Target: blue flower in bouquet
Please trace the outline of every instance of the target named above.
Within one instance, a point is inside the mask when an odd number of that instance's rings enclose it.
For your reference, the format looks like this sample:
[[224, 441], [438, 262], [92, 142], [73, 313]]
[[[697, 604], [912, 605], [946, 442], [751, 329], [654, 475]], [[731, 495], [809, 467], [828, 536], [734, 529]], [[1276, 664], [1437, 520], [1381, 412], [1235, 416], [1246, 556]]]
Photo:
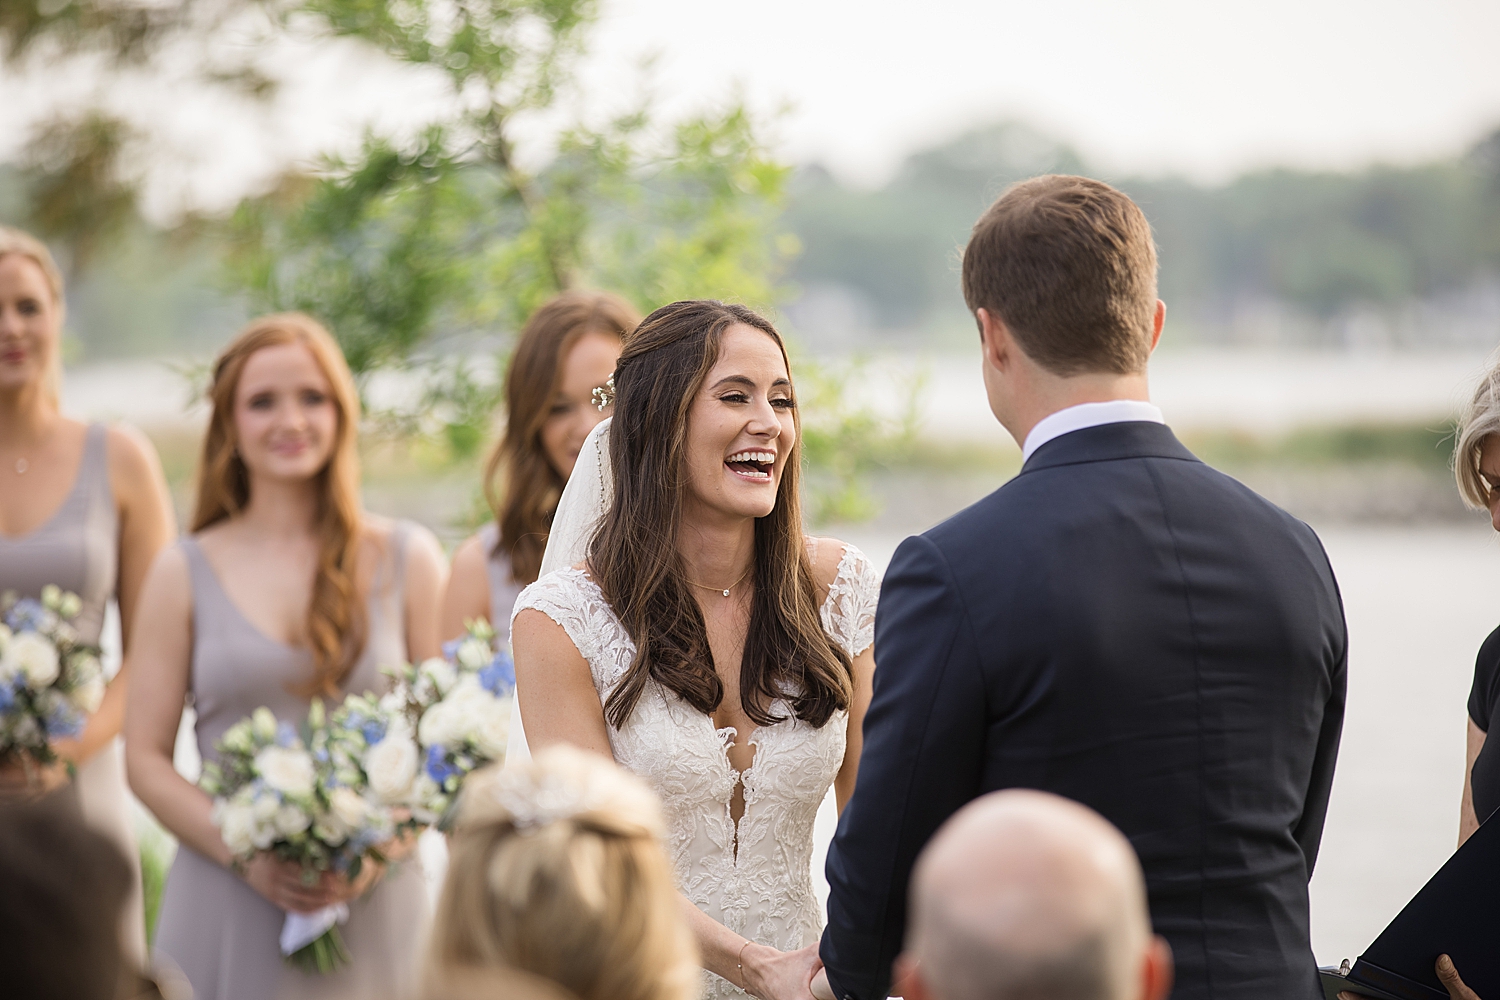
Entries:
[[275, 732], [275, 745], [284, 748], [289, 748], [298, 745], [300, 741], [295, 727], [291, 723], [284, 721], [278, 721]]
[[460, 776], [463, 772], [449, 760], [446, 752], [441, 746], [433, 745], [428, 748], [426, 767], [427, 775], [440, 787], [444, 787], [446, 781], [451, 777]]
[[458, 650], [461, 640], [456, 639], [446, 641], [441, 644], [441, 651], [443, 658], [451, 662], [456, 661]]
[[10, 610], [8, 624], [16, 631], [38, 631], [46, 626], [48, 614], [47, 609], [34, 598], [27, 597], [17, 600]]
[[367, 745], [374, 745], [379, 743], [385, 738], [388, 726], [384, 720], [372, 718], [364, 720], [358, 727]]
[[515, 672], [513, 659], [508, 650], [502, 648], [496, 652], [490, 664], [479, 671], [478, 678], [483, 688], [497, 697], [503, 697], [515, 689]]
[[45, 726], [49, 738], [77, 738], [82, 734], [87, 718], [63, 698], [57, 698], [45, 720]]

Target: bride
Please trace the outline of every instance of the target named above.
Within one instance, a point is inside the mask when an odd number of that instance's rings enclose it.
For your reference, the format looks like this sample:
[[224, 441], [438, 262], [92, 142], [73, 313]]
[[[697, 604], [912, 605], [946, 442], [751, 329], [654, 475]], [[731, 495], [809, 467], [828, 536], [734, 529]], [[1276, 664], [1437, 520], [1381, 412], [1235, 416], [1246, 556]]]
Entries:
[[560, 509], [550, 545], [579, 559], [530, 585], [516, 601], [512, 633], [521, 717], [533, 748], [563, 741], [607, 755], [649, 782], [664, 801], [675, 873], [708, 977], [708, 997], [808, 997], [821, 923], [810, 871], [814, 817], [831, 784], [841, 811], [854, 788], [863, 719], [875, 666], [871, 648], [878, 579], [864, 555], [851, 545], [802, 535], [798, 485], [800, 425], [783, 343], [771, 323], [744, 307], [705, 300], [671, 303], [648, 316], [628, 340], [615, 371], [613, 424], [592, 434]]

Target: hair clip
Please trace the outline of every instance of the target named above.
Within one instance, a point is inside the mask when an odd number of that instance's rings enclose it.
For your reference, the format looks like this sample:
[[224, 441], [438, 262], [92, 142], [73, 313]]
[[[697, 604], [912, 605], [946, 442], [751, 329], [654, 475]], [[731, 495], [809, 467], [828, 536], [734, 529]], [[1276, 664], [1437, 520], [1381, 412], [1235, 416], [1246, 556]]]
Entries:
[[529, 833], [551, 824], [602, 808], [607, 798], [594, 782], [563, 779], [555, 775], [533, 774], [517, 769], [502, 772], [490, 791], [494, 798], [508, 814], [513, 825], [522, 833]]
[[615, 380], [612, 373], [607, 382], [604, 386], [595, 388], [592, 393], [592, 399], [598, 410], [602, 411], [614, 403], [615, 391]]

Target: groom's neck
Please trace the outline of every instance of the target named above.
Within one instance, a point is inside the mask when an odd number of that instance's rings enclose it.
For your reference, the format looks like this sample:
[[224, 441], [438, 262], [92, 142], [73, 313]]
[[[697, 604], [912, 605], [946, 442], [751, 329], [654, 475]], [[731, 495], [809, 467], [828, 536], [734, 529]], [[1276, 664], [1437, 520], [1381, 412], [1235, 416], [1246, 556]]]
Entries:
[[1006, 406], [998, 408], [1001, 422], [1019, 445], [1024, 446], [1027, 437], [1036, 424], [1052, 414], [1076, 405], [1121, 400], [1149, 401], [1148, 375], [1145, 371], [1123, 375], [1112, 373], [1086, 373], [1068, 376], [1060, 376], [1034, 365], [1023, 380], [1017, 380]]

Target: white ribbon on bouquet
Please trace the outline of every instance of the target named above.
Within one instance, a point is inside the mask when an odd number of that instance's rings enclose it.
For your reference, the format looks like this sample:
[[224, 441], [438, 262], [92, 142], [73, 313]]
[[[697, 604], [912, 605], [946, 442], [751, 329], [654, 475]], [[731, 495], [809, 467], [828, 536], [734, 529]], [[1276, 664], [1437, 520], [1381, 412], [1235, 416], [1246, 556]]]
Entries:
[[309, 913], [288, 912], [280, 936], [280, 948], [284, 956], [289, 956], [315, 941], [336, 924], [344, 924], [349, 918], [349, 909], [345, 903], [337, 903]]

